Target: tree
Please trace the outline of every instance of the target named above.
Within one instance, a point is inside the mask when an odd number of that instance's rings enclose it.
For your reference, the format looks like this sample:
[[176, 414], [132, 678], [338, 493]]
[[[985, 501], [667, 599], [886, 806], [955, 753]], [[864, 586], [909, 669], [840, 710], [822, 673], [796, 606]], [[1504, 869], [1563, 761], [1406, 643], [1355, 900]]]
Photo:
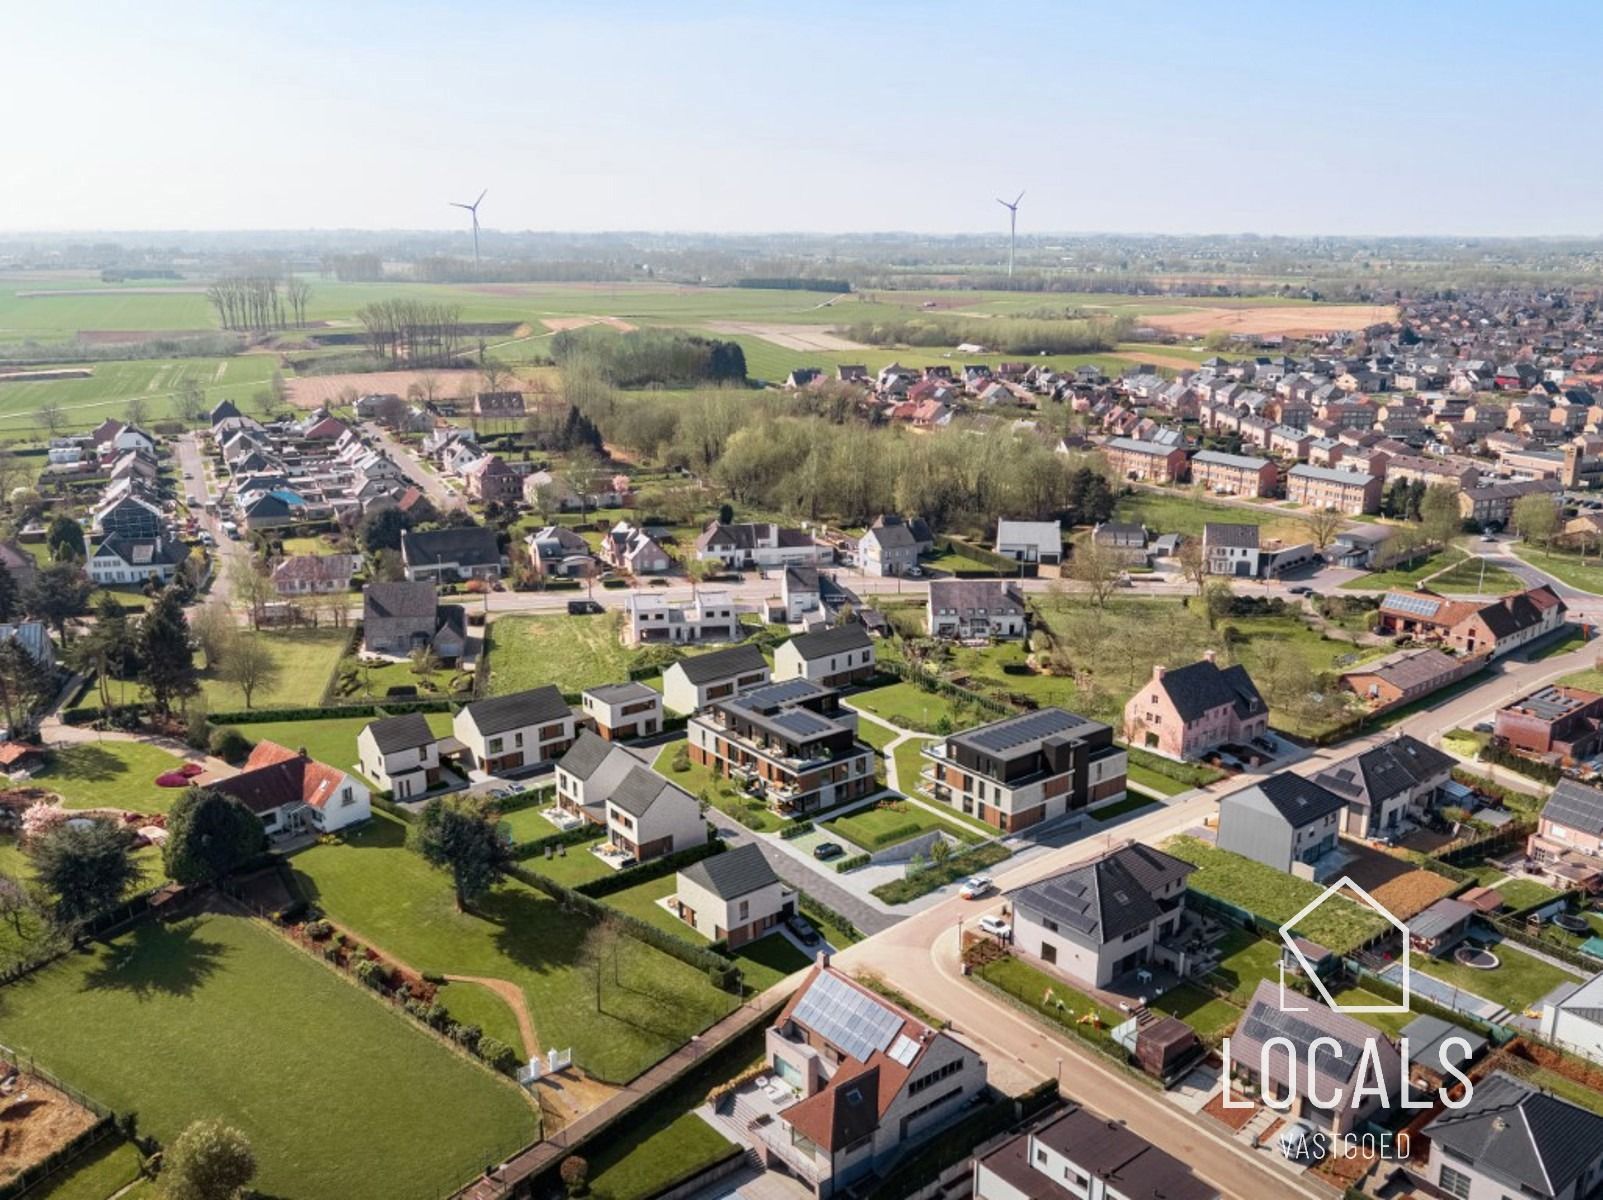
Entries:
[[1114, 554], [1091, 537], [1086, 538], [1075, 548], [1069, 564], [1070, 578], [1084, 586], [1098, 609], [1103, 608], [1117, 586], [1122, 565]]
[[1558, 508], [1550, 494], [1530, 494], [1515, 501], [1511, 514], [1514, 527], [1526, 542], [1536, 542], [1547, 546], [1559, 528]]
[[386, 508], [367, 514], [357, 527], [357, 538], [363, 549], [371, 555], [382, 549], [400, 550], [401, 534], [411, 529], [413, 524], [412, 519], [398, 508]]
[[81, 524], [75, 519], [65, 514], [59, 514], [51, 522], [46, 533], [46, 544], [53, 562], [85, 561], [87, 557], [86, 539]]
[[559, 1170], [559, 1176], [569, 1196], [578, 1197], [585, 1195], [588, 1187], [589, 1165], [586, 1159], [577, 1155], [570, 1155], [562, 1161]]
[[85, 613], [93, 585], [80, 564], [69, 561], [51, 564], [39, 570], [34, 583], [23, 597], [23, 610], [49, 624], [65, 644], [68, 639], [67, 621]]
[[127, 401], [124, 410], [127, 425], [134, 426], [143, 426], [146, 422], [148, 412], [146, 404], [142, 397], [134, 396]]
[[247, 610], [252, 628], [259, 627], [265, 606], [277, 599], [277, 591], [271, 579], [246, 558], [236, 558], [230, 565], [228, 581], [235, 603]]
[[238, 636], [239, 628], [231, 611], [219, 600], [213, 600], [196, 609], [191, 619], [191, 632], [204, 657], [206, 670], [215, 670], [221, 662], [231, 641]]
[[51, 899], [53, 921], [64, 930], [74, 930], [90, 919], [116, 906], [142, 873], [132, 858], [133, 834], [110, 821], [95, 820], [86, 825], [64, 825], [49, 832], [32, 844], [31, 855], [38, 884]]
[[55, 683], [53, 672], [24, 648], [15, 637], [0, 643], [0, 711], [4, 716], [9, 738], [18, 737], [19, 724], [28, 720], [36, 710], [54, 695]]
[[14, 576], [4, 564], [0, 562], [0, 622], [11, 622], [20, 610], [20, 599], [19, 590]]
[[260, 633], [236, 634], [225, 647], [222, 659], [218, 666], [218, 678], [239, 688], [244, 698], [247, 711], [252, 707], [254, 693], [259, 689], [272, 687], [280, 677], [280, 664]]
[[244, 1134], [216, 1119], [192, 1122], [164, 1152], [159, 1188], [167, 1200], [237, 1200], [244, 1195], [257, 1170], [256, 1158], [249, 1141]]
[[1199, 596], [1208, 574], [1206, 557], [1201, 537], [1187, 536], [1182, 541], [1177, 553], [1177, 557], [1183, 577], [1196, 586]]
[[728, 525], [734, 523], [734, 510], [732, 505], [726, 502], [720, 505], [718, 512], [718, 520], [720, 524]]
[[1427, 540], [1445, 547], [1462, 528], [1462, 521], [1458, 489], [1451, 485], [1431, 485], [1426, 491], [1420, 505], [1421, 524]]
[[58, 402], [48, 401], [38, 409], [38, 416], [45, 427], [50, 437], [54, 438], [61, 434], [66, 424], [66, 415], [64, 410]]
[[238, 800], [206, 787], [191, 787], [175, 802], [167, 820], [168, 837], [162, 848], [163, 864], [169, 878], [183, 885], [215, 883], [266, 849], [268, 839], [260, 819]]
[[35, 843], [56, 829], [66, 824], [72, 817], [72, 813], [57, 802], [36, 802], [23, 811], [21, 822], [21, 844], [24, 850], [30, 850]]
[[35, 911], [36, 907], [28, 891], [20, 881], [8, 875], [0, 874], [0, 920], [9, 925], [14, 936], [20, 940], [28, 940], [29, 934], [24, 928], [24, 919]]
[[170, 715], [174, 701], [185, 699], [199, 692], [199, 678], [194, 662], [194, 645], [178, 594], [170, 588], [161, 593], [139, 624], [136, 637], [140, 660], [140, 680], [149, 694], [155, 711], [162, 716]]
[[95, 607], [95, 621], [89, 632], [70, 647], [68, 657], [75, 670], [87, 674], [94, 673], [102, 709], [109, 711], [113, 706], [110, 684], [112, 680], [122, 680], [137, 676], [138, 661], [137, 653], [122, 604], [111, 593], [103, 593]]
[[1234, 597], [1230, 584], [1221, 578], [1205, 584], [1201, 592], [1201, 600], [1204, 614], [1210, 631], [1215, 630], [1220, 619], [1228, 614]]
[[1323, 509], [1304, 514], [1303, 520], [1316, 547], [1322, 551], [1328, 547], [1346, 523], [1346, 517], [1341, 513], [1332, 509]]
[[419, 820], [412, 828], [415, 849], [430, 863], [451, 873], [457, 911], [464, 912], [501, 879], [513, 862], [510, 843], [502, 837], [496, 827], [496, 809], [487, 799], [470, 797], [437, 797], [426, 804]]

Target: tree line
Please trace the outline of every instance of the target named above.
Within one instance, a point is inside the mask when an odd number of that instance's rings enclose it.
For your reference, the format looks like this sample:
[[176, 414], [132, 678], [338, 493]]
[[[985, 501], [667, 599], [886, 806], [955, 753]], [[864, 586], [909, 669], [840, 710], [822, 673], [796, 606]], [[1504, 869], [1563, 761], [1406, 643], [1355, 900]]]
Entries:
[[608, 330], [588, 328], [560, 332], [551, 340], [551, 357], [560, 366], [591, 371], [615, 387], [639, 387], [651, 384], [669, 387], [682, 387], [710, 383], [745, 383], [747, 371], [744, 351], [737, 342], [706, 338], [675, 331], [639, 330], [621, 334]]
[[355, 314], [363, 326], [373, 353], [386, 364], [411, 366], [446, 365], [459, 354], [467, 340], [459, 305], [426, 302], [412, 299], [396, 299], [364, 305]]
[[251, 332], [265, 332], [288, 328], [291, 324], [304, 329], [311, 288], [307, 282], [295, 276], [281, 277], [272, 273], [254, 272], [226, 276], [209, 285], [205, 294], [224, 329]]
[[865, 344], [946, 347], [966, 343], [980, 344], [996, 352], [1010, 354], [1077, 354], [1104, 351], [1129, 338], [1135, 324], [1129, 316], [1097, 317], [1079, 320], [1026, 320], [1005, 318], [970, 320], [939, 316], [920, 315], [897, 320], [880, 319], [855, 322], [845, 327], [845, 337]]

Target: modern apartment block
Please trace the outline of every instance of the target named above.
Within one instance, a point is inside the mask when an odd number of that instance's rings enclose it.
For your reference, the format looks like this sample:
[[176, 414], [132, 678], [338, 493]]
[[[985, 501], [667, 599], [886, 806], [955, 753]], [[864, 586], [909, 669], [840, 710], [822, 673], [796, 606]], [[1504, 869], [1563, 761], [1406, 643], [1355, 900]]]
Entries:
[[688, 728], [689, 758], [723, 776], [743, 783], [781, 813], [795, 816], [868, 795], [877, 789], [874, 750], [857, 738], [857, 714], [841, 705], [839, 693], [800, 677], [756, 687], [713, 701], [689, 720]]
[[1113, 744], [1113, 728], [1055, 707], [1007, 718], [950, 736], [922, 751], [930, 763], [921, 774], [920, 792], [1003, 831], [1016, 831], [1070, 812], [1123, 798], [1126, 789], [1127, 753]]

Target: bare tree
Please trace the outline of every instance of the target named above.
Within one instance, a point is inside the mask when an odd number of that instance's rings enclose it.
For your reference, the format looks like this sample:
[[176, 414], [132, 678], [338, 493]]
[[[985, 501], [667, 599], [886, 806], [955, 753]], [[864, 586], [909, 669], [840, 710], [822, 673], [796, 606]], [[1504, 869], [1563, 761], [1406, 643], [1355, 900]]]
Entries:
[[196, 609], [190, 621], [191, 632], [204, 656], [206, 669], [215, 670], [225, 656], [228, 645], [238, 634], [238, 627], [233, 614], [221, 600], [214, 599]]
[[54, 401], [46, 401], [38, 410], [39, 417], [50, 437], [54, 438], [61, 434], [66, 424], [66, 415], [61, 405]]
[[270, 578], [258, 571], [252, 563], [237, 559], [229, 571], [228, 580], [236, 603], [247, 609], [252, 629], [259, 629], [265, 606], [276, 599], [276, 590]]
[[1205, 551], [1201, 537], [1187, 536], [1182, 542], [1177, 553], [1177, 557], [1183, 577], [1196, 586], [1199, 596], [1208, 573]]
[[1327, 548], [1346, 523], [1345, 515], [1333, 509], [1323, 509], [1304, 514], [1302, 518], [1316, 547], [1320, 550]]
[[144, 426], [148, 413], [147, 405], [142, 397], [134, 396], [126, 402], [124, 411], [127, 424], [135, 426]]
[[251, 709], [254, 695], [260, 688], [270, 688], [280, 675], [279, 663], [260, 633], [236, 636], [228, 647], [218, 668], [219, 678], [239, 688], [244, 698], [246, 708]]
[[1084, 586], [1097, 608], [1103, 608], [1117, 587], [1122, 565], [1114, 555], [1095, 541], [1094, 536], [1085, 538], [1075, 549], [1069, 565], [1071, 579]]

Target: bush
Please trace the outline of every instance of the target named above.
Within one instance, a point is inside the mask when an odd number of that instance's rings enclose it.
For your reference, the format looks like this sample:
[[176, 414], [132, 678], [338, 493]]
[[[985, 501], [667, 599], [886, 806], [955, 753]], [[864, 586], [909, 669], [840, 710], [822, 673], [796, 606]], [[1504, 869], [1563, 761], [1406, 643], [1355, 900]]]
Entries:
[[224, 727], [212, 731], [209, 742], [209, 749], [211, 754], [230, 763], [239, 763], [248, 758], [255, 744], [235, 727]]
[[390, 973], [388, 968], [376, 960], [364, 957], [357, 962], [354, 968], [354, 973], [359, 982], [377, 991], [387, 990], [390, 982]]
[[519, 1059], [512, 1047], [496, 1038], [489, 1036], [480, 1036], [476, 1043], [475, 1052], [479, 1058], [494, 1070], [510, 1076], [515, 1073], [519, 1065]]
[[307, 937], [314, 941], [322, 941], [327, 939], [332, 935], [333, 929], [329, 922], [325, 920], [313, 920], [306, 925], [304, 931]]
[[837, 860], [834, 864], [835, 873], [844, 873], [871, 864], [872, 856], [866, 853], [856, 855], [850, 856]]
[[810, 820], [802, 820], [780, 829], [780, 838], [788, 840], [798, 837], [814, 828], [814, 823]]

